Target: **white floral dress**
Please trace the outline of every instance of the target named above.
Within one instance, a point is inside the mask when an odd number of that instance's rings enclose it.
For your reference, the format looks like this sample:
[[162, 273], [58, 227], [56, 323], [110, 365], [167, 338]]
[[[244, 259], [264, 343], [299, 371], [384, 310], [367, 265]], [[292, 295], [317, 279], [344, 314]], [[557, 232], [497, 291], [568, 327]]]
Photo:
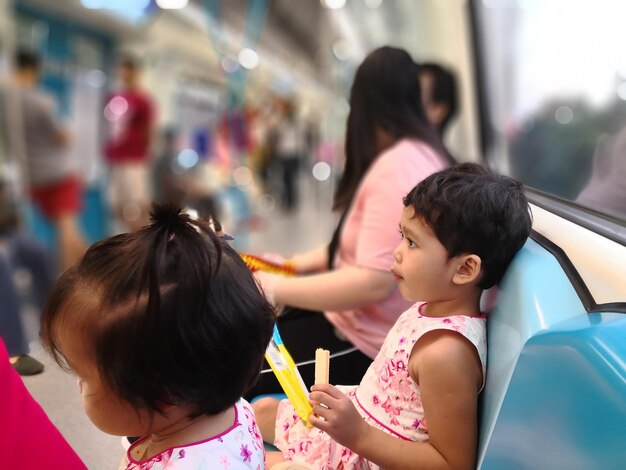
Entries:
[[242, 398], [235, 406], [235, 421], [229, 429], [218, 435], [205, 440], [183, 446], [171, 448], [149, 459], [138, 461], [132, 458], [132, 450], [143, 443], [143, 439], [136, 441], [128, 450], [126, 457], [128, 462], [125, 470], [163, 470], [168, 469], [219, 470], [223, 469], [234, 470], [260, 470], [265, 468], [265, 454], [263, 442], [255, 420], [254, 414], [249, 404]]
[[[416, 441], [428, 441], [428, 426], [424, 416], [419, 387], [409, 375], [408, 363], [412, 347], [421, 336], [430, 331], [443, 329], [455, 331], [467, 338], [476, 348], [483, 367], [483, 379], [485, 374], [487, 347], [486, 342], [486, 316], [471, 317], [462, 315], [454, 315], [446, 317], [429, 317], [422, 314], [424, 303], [414, 305], [402, 314], [387, 336], [380, 351], [358, 386], [339, 387], [350, 398], [365, 421], [372, 426], [401, 439]], [[327, 470], [378, 469], [379, 467], [332, 440], [326, 433], [315, 428], [306, 428], [287, 399], [279, 404], [275, 430], [276, 444], [287, 460], [307, 463], [316, 469]]]

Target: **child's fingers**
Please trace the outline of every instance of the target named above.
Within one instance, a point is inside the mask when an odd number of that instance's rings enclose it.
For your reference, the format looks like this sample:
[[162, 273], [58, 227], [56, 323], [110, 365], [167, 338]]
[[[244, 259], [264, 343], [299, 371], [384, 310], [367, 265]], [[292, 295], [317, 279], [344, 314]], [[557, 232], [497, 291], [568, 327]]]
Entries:
[[312, 402], [321, 402], [325, 397], [331, 398], [330, 395], [326, 394], [327, 393], [316, 391], [312, 391], [314, 392], [309, 393], [309, 401]]
[[332, 385], [328, 384], [316, 384], [311, 387], [312, 392], [322, 392], [327, 394], [334, 398], [339, 399], [345, 396], [339, 389]]
[[336, 407], [339, 401], [338, 399], [334, 398], [330, 395], [325, 393], [316, 391], [309, 394], [309, 400], [312, 405], [317, 404], [322, 404], [329, 408]]
[[321, 405], [316, 405], [318, 406], [313, 407], [313, 413], [309, 416], [309, 420], [311, 424], [317, 428], [327, 432], [331, 429], [336, 421], [336, 417], [334, 411]]
[[312, 414], [309, 418], [309, 422], [310, 422], [312, 426], [325, 432], [328, 432], [329, 426], [327, 421], [317, 416]]
[[314, 406], [313, 405], [312, 409], [313, 413], [317, 416], [320, 416], [326, 418], [328, 417], [329, 408], [321, 404], [318, 404]]

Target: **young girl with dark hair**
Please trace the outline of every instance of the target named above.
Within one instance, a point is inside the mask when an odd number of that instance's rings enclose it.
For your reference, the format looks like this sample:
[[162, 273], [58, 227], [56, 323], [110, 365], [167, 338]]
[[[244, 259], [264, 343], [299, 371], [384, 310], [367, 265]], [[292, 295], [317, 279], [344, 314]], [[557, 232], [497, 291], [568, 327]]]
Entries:
[[[399, 235], [389, 221], [399, 219], [402, 209], [401, 199], [415, 184], [431, 174], [452, 164], [452, 160], [445, 150], [438, 135], [428, 122], [422, 105], [416, 65], [405, 50], [384, 46], [369, 54], [357, 70], [350, 94], [350, 105], [345, 142], [345, 168], [335, 196], [334, 209], [343, 216], [330, 243], [308, 253], [297, 255], [288, 261], [301, 276], [286, 278], [258, 272], [257, 276], [267, 296], [278, 304], [290, 306], [278, 319], [281, 335], [294, 360], [300, 363], [300, 371], [306, 383], [313, 383], [313, 356], [316, 348], [321, 347], [330, 351], [333, 362], [331, 380], [336, 383], [357, 383], [377, 353], [387, 333], [398, 317], [409, 305], [400, 295], [388, 270]], [[247, 396], [281, 391], [277, 382], [268, 371], [263, 374], [259, 383]]]
[[252, 276], [241, 258], [204, 223], [192, 220], [172, 206], [154, 206], [152, 224], [139, 231], [111, 237], [92, 246], [79, 263], [60, 278], [50, 297], [43, 314], [41, 335], [43, 344], [61, 366], [75, 371], [86, 414], [99, 429], [110, 434], [125, 436], [143, 436], [128, 449], [124, 469], [169, 468], [208, 468], [263, 469], [264, 449], [250, 406], [240, 396], [256, 380], [274, 324], [274, 311], [259, 291]]
[[358, 386], [338, 387], [326, 384], [313, 386], [309, 398], [313, 408], [309, 428], [302, 422], [289, 402], [265, 398], [253, 404], [264, 439], [278, 446], [282, 453], [268, 453], [268, 464], [284, 459], [308, 464], [317, 469], [473, 469], [476, 465], [478, 433], [478, 396], [485, 383], [487, 346], [486, 339], [486, 316], [480, 309], [481, 292], [499, 283], [512, 259], [524, 244], [531, 230], [531, 213], [520, 183], [475, 164], [465, 163], [431, 175], [406, 195], [399, 228], [402, 240], [395, 250], [391, 270], [402, 294], [408, 301], [416, 303], [402, 314], [387, 336], [379, 353]]

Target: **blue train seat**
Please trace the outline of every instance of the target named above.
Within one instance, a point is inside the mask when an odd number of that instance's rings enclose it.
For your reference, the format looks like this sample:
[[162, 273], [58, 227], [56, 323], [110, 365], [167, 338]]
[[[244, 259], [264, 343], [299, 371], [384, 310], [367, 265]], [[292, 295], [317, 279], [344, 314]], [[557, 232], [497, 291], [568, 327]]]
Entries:
[[263, 398], [274, 398], [278, 400], [282, 400], [287, 398], [286, 394], [276, 393], [274, 394], [264, 394], [256, 396], [251, 400], [250, 399], [250, 403], [253, 403]]
[[587, 311], [567, 274], [555, 256], [535, 241], [529, 240], [514, 260], [504, 279], [488, 324], [488, 368], [486, 385], [481, 398], [481, 407], [478, 467], [484, 469], [555, 469], [626, 468], [626, 453], [623, 442], [626, 430], [626, 314], [607, 311]]

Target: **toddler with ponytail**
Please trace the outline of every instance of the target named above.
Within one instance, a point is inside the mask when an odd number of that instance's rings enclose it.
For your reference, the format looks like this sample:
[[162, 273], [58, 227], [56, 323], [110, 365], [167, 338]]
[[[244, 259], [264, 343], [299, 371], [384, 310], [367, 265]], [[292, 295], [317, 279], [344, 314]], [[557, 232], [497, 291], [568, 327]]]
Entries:
[[76, 374], [84, 408], [91, 421], [105, 433], [123, 436], [142, 436], [128, 449], [122, 469], [264, 468], [263, 444], [250, 407], [241, 397], [257, 378], [274, 323], [274, 312], [257, 287], [242, 259], [203, 222], [193, 220], [174, 207], [155, 205], [151, 224], [137, 232], [114, 236], [93, 245], [78, 264], [61, 276], [50, 297], [42, 318], [41, 342], [60, 365]]

